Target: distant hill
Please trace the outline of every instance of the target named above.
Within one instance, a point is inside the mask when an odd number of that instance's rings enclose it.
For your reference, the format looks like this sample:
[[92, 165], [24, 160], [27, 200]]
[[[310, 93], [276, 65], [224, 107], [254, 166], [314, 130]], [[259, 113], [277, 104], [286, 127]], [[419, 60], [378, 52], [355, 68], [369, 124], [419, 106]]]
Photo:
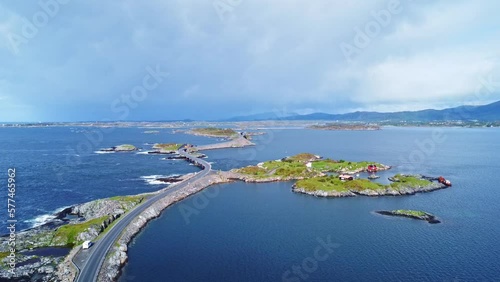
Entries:
[[325, 120], [348, 121], [396, 121], [418, 122], [441, 121], [461, 120], [465, 121], [469, 120], [492, 121], [500, 121], [500, 101], [491, 104], [479, 106], [463, 106], [439, 110], [427, 109], [429, 110], [394, 112], [385, 113], [377, 112], [357, 112], [341, 114], [314, 113], [305, 115], [291, 114], [292, 115], [277, 118], [275, 114], [274, 116], [267, 114], [230, 118], [226, 121], [247, 121], [270, 120]]
[[266, 112], [268, 113], [263, 113], [250, 115], [233, 117], [228, 119], [224, 119], [223, 121], [237, 122], [238, 121], [250, 121], [269, 120], [278, 120], [283, 119], [288, 120], [288, 118], [298, 116], [298, 114], [294, 113], [284, 113]]

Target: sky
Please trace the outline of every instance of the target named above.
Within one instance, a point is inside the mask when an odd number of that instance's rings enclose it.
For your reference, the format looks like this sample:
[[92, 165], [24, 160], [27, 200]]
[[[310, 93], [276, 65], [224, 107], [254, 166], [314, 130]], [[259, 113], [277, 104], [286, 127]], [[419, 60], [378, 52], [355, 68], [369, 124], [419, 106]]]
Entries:
[[288, 113], [306, 114], [314, 112], [343, 113], [360, 110], [373, 111], [393, 111], [451, 107], [466, 104], [480, 105], [500, 100], [500, 19], [497, 14], [500, 9], [500, 2], [493, 0], [461, 1], [394, 0], [376, 1], [352, 0], [239, 0], [99, 1], [42, 0], [38, 1], [0, 1], [0, 122], [142, 120], [178, 120], [183, 119], [212, 120], [271, 111], [278, 116]]

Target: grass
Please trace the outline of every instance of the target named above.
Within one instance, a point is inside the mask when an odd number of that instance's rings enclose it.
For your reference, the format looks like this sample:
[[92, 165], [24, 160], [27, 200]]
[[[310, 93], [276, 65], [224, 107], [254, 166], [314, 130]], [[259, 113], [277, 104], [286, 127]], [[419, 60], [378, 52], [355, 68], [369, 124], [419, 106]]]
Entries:
[[153, 149], [158, 149], [166, 151], [177, 151], [182, 145], [183, 144], [171, 143], [164, 143], [162, 144], [158, 143], [153, 146]]
[[313, 171], [308, 169], [303, 161], [302, 157], [296, 158], [302, 160], [297, 162], [293, 156], [286, 161], [269, 161], [264, 163], [260, 166], [250, 166], [246, 167], [236, 170], [238, 172], [244, 174], [249, 175], [260, 178], [271, 177], [312, 177], [317, 176], [320, 172]]
[[419, 179], [419, 178], [412, 176], [404, 176], [400, 174], [398, 174], [393, 177], [393, 179], [398, 182], [394, 182], [389, 185], [394, 189], [411, 186], [412, 187], [423, 187], [428, 185], [432, 182], [431, 181], [423, 179]]
[[377, 183], [375, 183], [365, 179], [358, 179], [350, 181], [342, 181], [336, 176], [324, 176], [322, 177], [315, 177], [307, 179], [300, 180], [296, 182], [296, 186], [310, 192], [319, 190], [328, 192], [331, 191], [343, 192], [354, 191], [372, 190], [376, 190], [385, 189], [384, 185]]
[[81, 233], [84, 232], [89, 228], [93, 226], [99, 228], [102, 223], [109, 217], [107, 216], [102, 217], [98, 218], [81, 223], [77, 224], [70, 224], [59, 227], [55, 232], [51, 243], [55, 241], [60, 242], [69, 247], [73, 247], [83, 242], [77, 240], [77, 236]]
[[9, 254], [10, 256], [10, 252], [0, 252], [0, 261], [7, 257]]
[[429, 214], [425, 212], [421, 211], [413, 210], [395, 210], [391, 212], [397, 214], [410, 216], [421, 217], [428, 216]]
[[286, 159], [285, 161], [307, 162], [312, 161], [317, 159], [317, 156], [313, 154], [307, 153], [301, 153], [287, 158]]
[[206, 135], [221, 137], [231, 137], [238, 134], [237, 132], [232, 129], [224, 129], [212, 127], [207, 127], [209, 128], [198, 128], [192, 129], [192, 132], [199, 134]]
[[255, 176], [261, 176], [263, 177], [268, 176], [268, 171], [265, 169], [255, 166], [248, 166], [250, 167], [245, 167], [238, 170], [238, 172], [242, 173], [243, 174]]
[[349, 191], [343, 183], [337, 177], [333, 176], [327, 176], [323, 177], [318, 177], [301, 180], [297, 181], [295, 185], [300, 188], [302, 188], [306, 191], [312, 192], [313, 191], [328, 191], [347, 192]]
[[121, 205], [123, 210], [127, 211], [131, 208], [132, 208], [139, 204], [144, 200], [146, 196], [142, 196], [141, 195], [137, 196], [117, 196], [109, 198], [109, 200], [118, 201]]
[[358, 162], [348, 162], [340, 160], [341, 161], [337, 161], [330, 159], [326, 159], [324, 160], [319, 160], [312, 163], [312, 167], [317, 170], [324, 172], [337, 172], [337, 173], [341, 172], [350, 171], [352, 172], [364, 170], [369, 166], [367, 165], [373, 164], [379, 167], [383, 167], [383, 165], [378, 163], [370, 162], [366, 161]]
[[[367, 169], [368, 165], [373, 164], [377, 165], [379, 167], [383, 167], [383, 165], [378, 163], [363, 161], [365, 162], [347, 162], [342, 160], [338, 161], [327, 159], [319, 159], [316, 155], [308, 153], [302, 153], [280, 160], [267, 161], [258, 166], [251, 166], [239, 169], [237, 172], [257, 177], [269, 177], [278, 176], [292, 178], [312, 177], [319, 176], [326, 172], [335, 172], [339, 173], [348, 172], [359, 172]], [[310, 161], [311, 167], [306, 166]]]
[[296, 182], [295, 187], [302, 188], [306, 191], [312, 192], [313, 191], [329, 191], [346, 192], [348, 191], [357, 192], [365, 190], [384, 190], [389, 189], [398, 190], [405, 187], [422, 187], [430, 184], [433, 182], [426, 180], [416, 178], [418, 177], [410, 176], [400, 177], [400, 179], [405, 181], [393, 183], [389, 185], [385, 185], [367, 180], [368, 179], [357, 179], [350, 181], [342, 181], [336, 176], [322, 176], [320, 177], [316, 177], [300, 180]]

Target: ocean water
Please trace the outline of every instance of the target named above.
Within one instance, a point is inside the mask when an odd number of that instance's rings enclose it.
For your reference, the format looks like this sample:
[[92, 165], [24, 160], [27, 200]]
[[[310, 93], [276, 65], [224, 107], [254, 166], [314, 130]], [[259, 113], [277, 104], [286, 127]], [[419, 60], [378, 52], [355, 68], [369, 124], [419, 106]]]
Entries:
[[[227, 169], [244, 164], [252, 164], [301, 152], [311, 152], [336, 159], [377, 161], [394, 166], [392, 172], [412, 172], [436, 176], [443, 175], [453, 181], [453, 188], [411, 196], [397, 197], [326, 199], [291, 193], [291, 183], [247, 184], [239, 182], [212, 187], [167, 210], [134, 239], [129, 249], [129, 260], [119, 281], [499, 281], [500, 229], [500, 195], [497, 172], [500, 168], [500, 129], [477, 129], [387, 128], [381, 131], [367, 132], [292, 130], [275, 130], [255, 141], [260, 145], [254, 148], [220, 150], [207, 153], [217, 169]], [[443, 222], [434, 226], [422, 221], [376, 215], [373, 210], [418, 209], [434, 213]], [[322, 247], [320, 240], [330, 240], [334, 247], [321, 262], [313, 257], [316, 249]]]
[[[174, 142], [207, 144], [215, 141], [208, 138], [179, 134], [172, 134], [172, 129], [159, 129], [160, 134], [145, 134], [143, 128], [120, 128], [109, 130], [87, 127], [49, 127], [47, 128], [0, 128], [0, 183], [5, 186], [0, 195], [0, 201], [7, 203], [7, 170], [15, 167], [17, 184], [16, 199], [16, 218], [18, 222], [17, 229], [24, 229], [41, 224], [52, 218], [54, 212], [68, 206], [106, 197], [144, 193], [158, 190], [169, 185], [154, 182], [155, 176], [181, 174], [198, 171], [198, 169], [182, 161], [176, 160], [163, 160], [164, 155], [147, 155], [139, 152], [100, 154], [95, 151], [121, 144], [132, 144], [145, 150], [150, 149], [152, 144], [159, 142], [166, 143]], [[0, 212], [1, 230], [6, 230], [7, 208]]]
[[[151, 222], [133, 241], [129, 249], [129, 260], [119, 281], [499, 281], [500, 229], [500, 195], [497, 172], [500, 168], [500, 129], [426, 128], [389, 128], [379, 131], [324, 131], [289, 129], [269, 129], [267, 135], [255, 137], [256, 147], [219, 150], [206, 152], [215, 169], [225, 170], [307, 151], [331, 158], [357, 161], [372, 160], [394, 166], [390, 172], [383, 174], [384, 178], [394, 173], [420, 173], [433, 176], [443, 175], [453, 181], [453, 188], [411, 196], [398, 197], [327, 199], [291, 193], [291, 183], [247, 184], [239, 182], [215, 186], [167, 209], [161, 217]], [[170, 129], [160, 129], [160, 134], [144, 134], [142, 128], [123, 128], [104, 133], [96, 145], [84, 146], [98, 135], [100, 129], [55, 127], [51, 128], [0, 128], [0, 183], [6, 186], [0, 200], [6, 202], [7, 168], [14, 167], [17, 172], [17, 217], [23, 229], [39, 224], [57, 209], [99, 198], [153, 191], [165, 186], [153, 183], [153, 175], [182, 174], [198, 170], [185, 162], [161, 160], [164, 156], [131, 153], [97, 154], [99, 148], [128, 143], [147, 149], [155, 142], [170, 142], [208, 144], [218, 140], [181, 134], [172, 134]], [[373, 210], [423, 209], [438, 216], [442, 223], [434, 226], [421, 221], [375, 215]], [[313, 257], [323, 241], [331, 241], [331, 253], [321, 249], [321, 262]], [[0, 212], [3, 229], [6, 223], [6, 212]]]

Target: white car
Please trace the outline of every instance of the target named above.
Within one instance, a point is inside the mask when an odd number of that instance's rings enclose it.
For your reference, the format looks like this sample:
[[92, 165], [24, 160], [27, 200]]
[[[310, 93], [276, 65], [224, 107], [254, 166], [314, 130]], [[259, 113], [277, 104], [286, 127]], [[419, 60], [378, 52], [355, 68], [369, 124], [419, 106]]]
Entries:
[[89, 249], [93, 244], [92, 242], [87, 240], [88, 241], [84, 241], [82, 247], [84, 249]]

